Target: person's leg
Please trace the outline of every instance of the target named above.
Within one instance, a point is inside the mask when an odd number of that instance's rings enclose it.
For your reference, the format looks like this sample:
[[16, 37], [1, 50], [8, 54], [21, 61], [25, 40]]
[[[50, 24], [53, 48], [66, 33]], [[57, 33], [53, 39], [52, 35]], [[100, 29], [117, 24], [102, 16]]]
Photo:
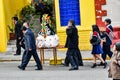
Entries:
[[78, 67], [75, 62], [73, 54], [74, 54], [74, 50], [72, 49], [68, 49], [68, 55], [67, 55], [69, 58], [70, 63], [72, 68], [68, 70], [77, 70], [78, 68]]
[[78, 55], [78, 51], [79, 50], [75, 49], [73, 54], [73, 58], [76, 66], [78, 67], [79, 66]]
[[111, 50], [110, 46], [111, 45], [107, 46], [107, 48], [108, 52], [107, 50], [108, 53], [107, 53], [110, 58], [112, 57], [113, 52]]
[[70, 61], [69, 60], [68, 56], [66, 54], [65, 60], [63, 64], [65, 66], [69, 66]]
[[25, 44], [23, 42], [21, 46], [24, 50], [25, 48]]
[[70, 60], [69, 62], [69, 58], [67, 54], [68, 54], [68, 50], [67, 50], [65, 59], [64, 64], [64, 66], [69, 66]]
[[95, 55], [103, 64], [105, 62], [100, 55], [101, 54], [97, 54]]
[[16, 51], [16, 55], [20, 55], [21, 53], [21, 49], [20, 40], [18, 39], [16, 40], [16, 44], [17, 50]]
[[25, 50], [22, 56], [22, 60], [21, 65], [25, 59], [26, 53], [26, 52]]
[[96, 63], [96, 58], [95, 54], [91, 54], [93, 55], [93, 66], [92, 64], [91, 68], [95, 68], [97, 66]]
[[95, 56], [101, 61], [104, 66], [105, 69], [107, 65], [107, 64], [102, 58], [100, 55], [101, 54], [96, 54]]
[[30, 51], [26, 51], [26, 55], [24, 56], [23, 63], [22, 61], [21, 67], [25, 69], [25, 68], [30, 60], [31, 56], [32, 56], [32, 52]]
[[107, 46], [103, 45], [103, 51], [102, 58], [105, 62], [106, 58], [107, 50]]
[[80, 50], [78, 49], [77, 48], [77, 53], [79, 66], [83, 66], [83, 62]]
[[22, 56], [22, 60], [20, 65], [18, 65], [18, 67], [22, 67], [20, 66], [22, 65], [24, 60], [25, 60], [26, 52], [25, 50]]
[[[32, 54], [34, 59], [37, 64], [38, 70], [42, 70], [42, 67], [41, 62], [36, 51], [37, 50], [33, 50]], [[37, 70], [37, 69], [36, 68], [36, 70]]]

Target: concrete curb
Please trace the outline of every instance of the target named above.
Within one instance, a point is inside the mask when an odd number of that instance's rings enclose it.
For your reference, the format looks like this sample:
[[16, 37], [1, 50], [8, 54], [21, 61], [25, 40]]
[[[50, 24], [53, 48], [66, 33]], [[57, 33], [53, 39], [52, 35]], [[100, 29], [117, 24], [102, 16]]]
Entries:
[[[12, 60], [8, 59], [10, 60], [5, 59], [7, 60], [3, 59], [1, 60], [0, 61], [1, 62], [8, 62], [17, 61], [21, 61], [21, 59], [10, 59]], [[84, 58], [81, 60], [94, 60], [91, 58]], [[45, 61], [50, 61], [50, 59], [45, 59]], [[29, 60], [32, 61], [34, 61], [34, 59]], [[64, 60], [64, 58], [61, 59]]]
[[[21, 61], [21, 59], [7, 59], [9, 60], [5, 59], [1, 59], [0, 62], [6, 62], [17, 61]], [[81, 60], [93, 60], [93, 58], [84, 58]], [[110, 60], [110, 58], [108, 56], [106, 60]], [[45, 59], [45, 61], [50, 61], [50, 59]], [[34, 61], [34, 59], [29, 60], [32, 61]], [[65, 60], [63, 57], [62, 60]]]

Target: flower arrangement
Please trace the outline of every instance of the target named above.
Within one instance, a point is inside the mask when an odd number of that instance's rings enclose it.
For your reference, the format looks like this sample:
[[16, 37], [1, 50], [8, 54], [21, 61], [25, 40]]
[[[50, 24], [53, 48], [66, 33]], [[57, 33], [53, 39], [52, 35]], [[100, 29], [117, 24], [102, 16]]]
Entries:
[[48, 27], [45, 25], [49, 24], [50, 27], [51, 25], [50, 15], [49, 17], [48, 14], [44, 14], [42, 18], [42, 22], [41, 27], [42, 25], [42, 30], [41, 31], [43, 36], [45, 37], [50, 34], [48, 32]]
[[38, 48], [45, 47], [56, 47], [59, 43], [59, 38], [55, 33], [51, 27], [51, 23], [50, 16], [47, 15], [49, 14], [44, 14], [42, 18], [42, 25], [41, 23], [42, 27], [42, 28], [36, 40], [37, 44], [36, 42]]

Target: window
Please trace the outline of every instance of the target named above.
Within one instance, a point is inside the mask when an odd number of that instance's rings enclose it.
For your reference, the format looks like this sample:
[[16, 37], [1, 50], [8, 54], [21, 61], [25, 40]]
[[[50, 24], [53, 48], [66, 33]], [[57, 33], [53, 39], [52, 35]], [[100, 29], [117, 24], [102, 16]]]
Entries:
[[80, 11], [79, 0], [59, 0], [60, 16], [61, 27], [62, 26], [67, 26], [69, 20], [72, 20], [70, 19], [74, 20], [76, 25], [80, 25], [81, 24], [80, 17]]

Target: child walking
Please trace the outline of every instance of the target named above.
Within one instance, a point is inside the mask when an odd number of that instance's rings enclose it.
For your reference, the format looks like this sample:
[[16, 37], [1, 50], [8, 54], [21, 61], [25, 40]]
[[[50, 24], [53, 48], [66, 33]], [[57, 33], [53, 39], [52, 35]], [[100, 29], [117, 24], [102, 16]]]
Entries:
[[90, 41], [92, 45], [92, 53], [91, 53], [93, 56], [93, 66], [91, 66], [91, 68], [95, 68], [97, 65], [96, 66], [96, 61], [97, 57], [104, 65], [104, 68], [106, 68], [106, 64], [107, 65], [105, 61], [104, 61], [100, 55], [101, 53], [102, 55], [103, 51], [100, 44], [101, 42], [100, 37], [100, 33], [99, 29], [97, 25], [92, 25], [92, 27], [93, 33]]

